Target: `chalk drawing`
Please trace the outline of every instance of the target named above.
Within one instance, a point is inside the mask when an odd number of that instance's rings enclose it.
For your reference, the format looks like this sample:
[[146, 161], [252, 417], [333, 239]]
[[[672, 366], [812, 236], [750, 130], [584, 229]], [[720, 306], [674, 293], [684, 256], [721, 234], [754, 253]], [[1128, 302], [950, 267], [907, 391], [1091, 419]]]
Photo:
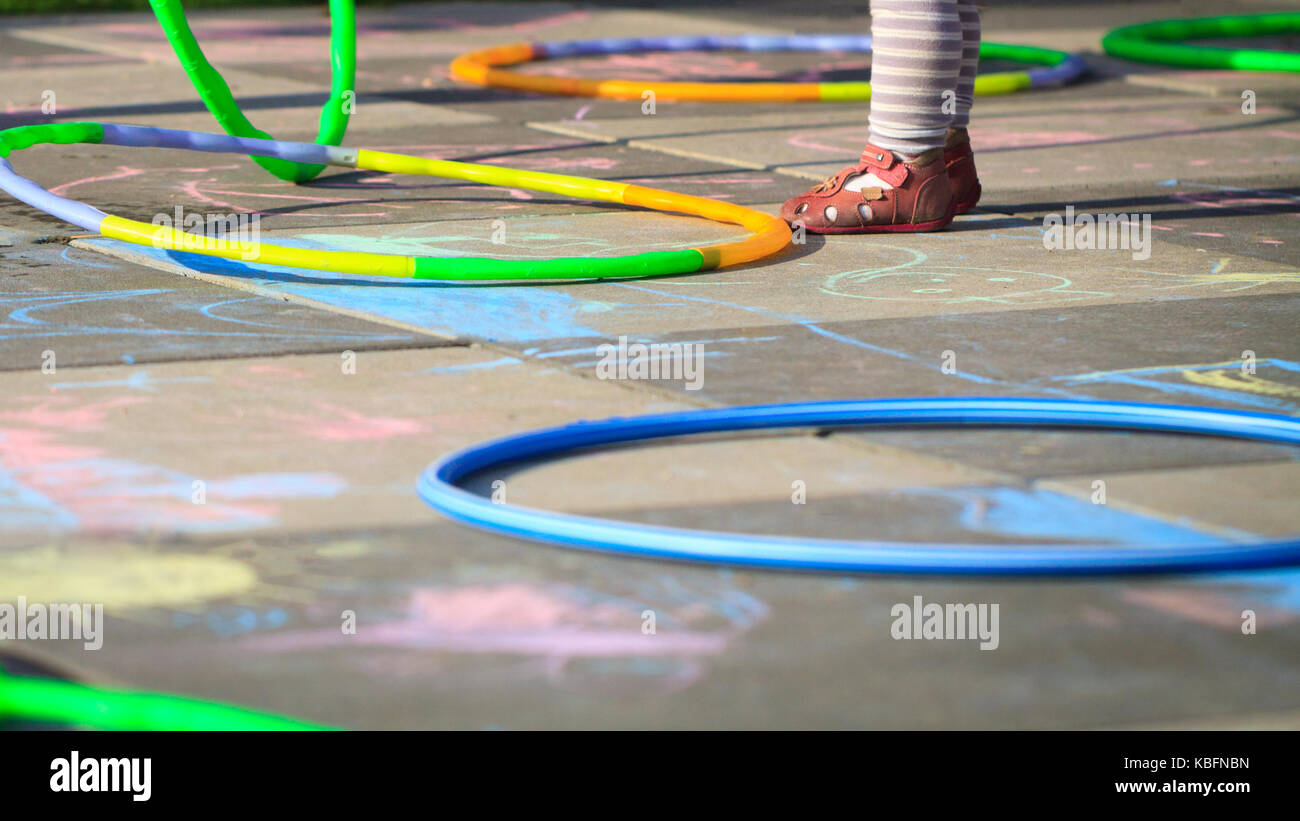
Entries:
[[188, 612], [177, 612], [172, 615], [171, 626], [181, 630], [198, 627], [222, 638], [229, 638], [257, 631], [279, 629], [291, 621], [291, 613], [280, 606], [253, 607], [225, 604], [218, 604], [200, 613]]
[[[984, 303], [1017, 306], [1029, 306], [1115, 298], [1131, 294], [1210, 290], [1229, 294], [1277, 284], [1300, 284], [1300, 271], [1257, 272], [1228, 272], [1232, 259], [1217, 260], [1206, 273], [1173, 273], [1113, 265], [1101, 257], [1090, 267], [1092, 271], [1115, 272], [1124, 276], [1105, 279], [1105, 289], [1083, 286], [1062, 273], [957, 264], [965, 255], [955, 253], [949, 257], [903, 246], [872, 243], [873, 252], [903, 257], [902, 262], [890, 260], [880, 266], [834, 273], [824, 281], [821, 291], [835, 296], [889, 302], [929, 302], [958, 306]], [[1043, 228], [1031, 225], [1011, 234], [1003, 230], [985, 235], [987, 239], [1020, 239], [1041, 242]], [[940, 243], [967, 243], [972, 236], [966, 232], [934, 235]]]
[[[1106, 542], [1118, 544], [1176, 544], [1204, 542], [1208, 534], [1185, 524], [1177, 524], [1110, 506], [1099, 506], [1085, 500], [1039, 488], [991, 487], [957, 487], [953, 488], [910, 488], [894, 491], [896, 495], [929, 498], [960, 507], [955, 516], [957, 522], [970, 531], [1008, 540], [1082, 542]], [[1242, 533], [1242, 539], [1253, 535]]]
[[283, 499], [330, 498], [344, 491], [347, 482], [331, 472], [247, 474], [202, 477], [207, 488], [205, 504], [194, 504], [192, 496], [196, 476], [184, 471], [114, 456], [98, 445], [77, 443], [76, 435], [97, 434], [106, 429], [108, 414], [151, 401], [146, 394], [87, 403], [77, 398], [79, 391], [67, 391], [48, 396], [12, 398], [15, 408], [0, 410], [0, 531], [75, 532], [102, 535], [160, 532], [223, 532], [276, 524]]
[[335, 405], [321, 401], [312, 402], [318, 413], [312, 415], [277, 412], [268, 412], [266, 417], [281, 424], [285, 433], [319, 441], [333, 442], [380, 441], [399, 436], [415, 435], [428, 432], [429, 424], [415, 419], [364, 414], [349, 408]]
[[[827, 278], [821, 290], [832, 295], [866, 300], [912, 302], [937, 302], [949, 305], [988, 303], [1003, 305], [1029, 305], [1104, 298], [1113, 295], [1107, 292], [1078, 288], [1070, 278], [1057, 274], [992, 267], [946, 264], [933, 261], [924, 251], [893, 245], [873, 245], [873, 251], [886, 250], [905, 256], [904, 261], [877, 267], [841, 272]], [[997, 283], [993, 290], [988, 283]]]
[[[64, 339], [105, 336], [129, 339], [135, 347], [132, 358], [223, 340], [257, 342], [277, 340], [328, 342], [340, 344], [407, 340], [410, 334], [366, 330], [344, 331], [329, 325], [303, 323], [297, 326], [273, 321], [276, 314], [269, 310], [267, 297], [223, 299], [207, 303], [196, 302], [182, 290], [152, 288], [111, 291], [0, 292], [0, 341], [43, 338]], [[108, 308], [120, 302], [124, 307], [137, 300], [153, 300], [155, 305], [171, 308], [178, 316], [142, 324], [134, 312]], [[196, 329], [185, 317], [193, 311], [213, 321], [213, 328]], [[237, 314], [264, 311], [264, 316], [255, 320]]]
[[33, 601], [100, 602], [112, 617], [127, 609], [189, 605], [247, 593], [257, 586], [257, 574], [249, 564], [226, 557], [197, 554], [147, 552], [137, 547], [110, 544], [98, 546], [95, 551], [74, 551], [51, 547], [0, 553], [0, 601], [12, 601], [20, 594]]
[[1214, 574], [1174, 585], [1166, 584], [1127, 587], [1122, 594], [1124, 600], [1177, 618], [1211, 627], [1230, 634], [1241, 635], [1242, 611], [1248, 609], [1256, 612], [1258, 635], [1267, 636], [1271, 631], [1300, 621], [1300, 568], [1273, 569]]
[[[662, 296], [681, 302], [714, 305], [795, 324], [810, 332], [833, 341], [906, 361], [918, 367], [940, 372], [943, 365], [932, 357], [927, 357], [873, 343], [842, 333], [825, 328], [808, 318], [740, 303], [711, 298], [675, 293], [652, 287], [619, 282], [614, 286]], [[961, 380], [986, 385], [1008, 384], [1001, 380], [964, 370], [958, 370], [953, 376]], [[1069, 395], [1068, 391], [1048, 387], [1044, 392], [1060, 395]]]
[[[252, 652], [282, 654], [343, 648], [421, 651], [461, 655], [511, 655], [540, 659], [544, 664], [535, 669], [557, 686], [568, 686], [567, 668], [576, 660], [624, 661], [623, 672], [650, 676], [660, 685], [675, 689], [694, 683], [708, 670], [697, 661], [722, 653], [747, 631], [767, 618], [768, 606], [752, 596], [737, 589], [691, 589], [668, 577], [644, 582], [639, 595], [613, 596], [593, 589], [558, 583], [509, 582], [416, 588], [409, 596], [402, 611], [360, 627], [355, 635], [342, 635], [337, 627], [258, 634], [239, 641], [238, 648]], [[644, 613], [649, 609], [657, 615], [654, 635], [643, 633]], [[659, 658], [695, 662], [687, 665], [625, 664]]]
[[1043, 381], [1073, 386], [1106, 385], [1123, 385], [1159, 392], [1179, 401], [1227, 402], [1273, 412], [1295, 412], [1299, 410], [1300, 388], [1293, 383], [1300, 380], [1300, 363], [1279, 358], [1264, 358], [1255, 362], [1255, 374], [1243, 374], [1241, 360], [1212, 363], [1180, 364], [1130, 368], [1055, 376]]

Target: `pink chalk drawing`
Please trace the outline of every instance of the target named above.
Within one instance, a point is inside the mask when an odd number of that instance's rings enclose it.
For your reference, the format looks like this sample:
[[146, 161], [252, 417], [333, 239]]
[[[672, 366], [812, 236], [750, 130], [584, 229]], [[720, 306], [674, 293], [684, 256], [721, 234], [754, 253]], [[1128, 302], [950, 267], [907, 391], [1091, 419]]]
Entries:
[[152, 400], [140, 395], [82, 404], [73, 395], [19, 396], [8, 400], [20, 408], [0, 410], [0, 533], [18, 528], [58, 532], [72, 531], [95, 535], [118, 535], [157, 532], [222, 532], [271, 525], [277, 521], [282, 500], [338, 495], [346, 486], [344, 479], [331, 473], [244, 474], [198, 478], [190, 473], [112, 455], [98, 445], [66, 441], [70, 437], [98, 433], [107, 427], [109, 416]]
[[[1123, 598], [1127, 601], [1184, 620], [1231, 633], [1241, 633], [1243, 600], [1239, 597], [1204, 589], [1186, 588], [1135, 588], [1124, 591]], [[1263, 629], [1284, 625], [1300, 619], [1300, 612], [1282, 607], [1256, 607], [1256, 628]]]
[[331, 442], [379, 441], [399, 436], [422, 434], [430, 429], [426, 422], [409, 418], [367, 415], [352, 409], [317, 401], [312, 405], [322, 413], [313, 415], [284, 413], [268, 413], [269, 417], [284, 423], [285, 430], [310, 439]]
[[979, 127], [971, 125], [972, 139], [978, 146], [980, 150], [987, 151], [1013, 149], [1026, 149], [1080, 144], [1104, 140], [1105, 136], [1094, 132], [1078, 130], [1016, 130], [1011, 128], [986, 125]]
[[72, 188], [82, 185], [94, 183], [114, 181], [137, 176], [145, 173], [144, 169], [123, 166], [119, 166], [117, 171], [107, 175], [85, 178], [49, 188], [50, 193], [65, 197], [68, 191]]
[[[52, 188], [53, 192], [66, 196], [74, 188], [99, 185], [101, 189], [114, 181], [130, 178], [141, 178], [171, 192], [178, 203], [191, 203], [190, 208], [207, 207], [220, 210], [257, 214], [263, 217], [275, 217], [275, 208], [294, 207], [295, 218], [317, 219], [366, 218], [381, 217], [413, 207], [401, 201], [386, 199], [381, 206], [368, 196], [357, 196], [341, 189], [362, 189], [359, 183], [327, 183], [314, 190], [288, 187], [276, 182], [232, 182], [219, 176], [244, 166], [236, 163], [203, 167], [188, 166], [139, 168], [122, 165], [113, 173], [74, 180]], [[417, 178], [414, 185], [391, 184], [388, 188], [417, 190], [430, 186], [424, 179]], [[370, 179], [366, 177], [364, 187], [375, 187]], [[97, 194], [92, 192], [85, 195], [93, 200]], [[303, 205], [319, 206], [302, 209]]]
[[1283, 194], [1269, 192], [1240, 190], [1241, 191], [1212, 191], [1190, 192], [1180, 191], [1170, 196], [1172, 200], [1205, 208], [1212, 208], [1268, 212], [1271, 206], [1293, 206], [1296, 202], [1296, 198]]
[[1124, 589], [1123, 598], [1127, 601], [1178, 618], [1239, 635], [1246, 632], [1243, 628], [1252, 617], [1254, 630], [1260, 631], [1300, 621], [1300, 568], [1285, 567], [1281, 568], [1230, 572], [1195, 578], [1185, 583], [1133, 586]]
[[[664, 185], [670, 183], [675, 186], [697, 185], [712, 188], [723, 186], [732, 187], [750, 185], [770, 184], [774, 182], [774, 178], [770, 176], [750, 176], [743, 174], [734, 175], [706, 177], [669, 176], [650, 178], [624, 178], [623, 181], [634, 184], [657, 184]], [[716, 198], [722, 198], [732, 196], [729, 194], [712, 194]]]
[[281, 365], [261, 364], [248, 366], [248, 373], [271, 375], [278, 378], [287, 378], [295, 380], [302, 380], [310, 377], [310, 373], [304, 370], [285, 367]]
[[823, 129], [817, 132], [798, 132], [787, 139], [788, 144], [795, 147], [838, 155], [855, 155], [861, 152], [866, 133], [865, 125], [853, 125], [840, 127]]
[[144, 397], [123, 397], [81, 405], [72, 397], [56, 396], [52, 398], [38, 395], [14, 396], [15, 402], [32, 405], [24, 409], [0, 411], [0, 421], [21, 423], [46, 428], [83, 432], [101, 430], [109, 414], [133, 405], [149, 401]]
[[601, 171], [611, 170], [621, 163], [617, 159], [606, 157], [578, 157], [549, 156], [545, 157], [521, 158], [514, 160], [511, 164], [517, 167], [538, 170], [548, 170], [580, 168]]
[[640, 54], [616, 54], [595, 58], [538, 63], [529, 67], [529, 73], [553, 76], [615, 76], [630, 80], [691, 79], [746, 78], [755, 79], [770, 78], [774, 72], [753, 58], [714, 53], [660, 52], [649, 52]]
[[[71, 54], [69, 55], [46, 55], [18, 56], [10, 58], [6, 61], [7, 65], [14, 68], [36, 66], [82, 65], [112, 63], [123, 63], [127, 61], [122, 58], [109, 55], [93, 54]], [[10, 107], [8, 113], [18, 110]]]
[[[365, 204], [364, 201], [353, 198], [342, 198], [313, 195], [290, 194], [282, 191], [258, 192], [243, 190], [232, 190], [226, 187], [208, 187], [218, 185], [217, 179], [210, 178], [205, 180], [192, 180], [176, 184], [181, 191], [194, 199], [217, 208], [226, 208], [268, 216], [268, 212], [215, 198], [221, 196], [277, 200], [292, 202], [308, 202], [326, 206]], [[379, 217], [388, 214], [386, 210], [370, 210], [344, 213], [336, 211], [325, 214], [302, 210], [295, 213], [299, 216], [326, 218], [342, 218]], [[400, 210], [410, 207], [395, 203], [385, 203], [387, 207]]]
[[[380, 208], [369, 193], [375, 189], [419, 195], [421, 204], [466, 202], [452, 192], [466, 191], [480, 193], [485, 190], [482, 185], [452, 183], [444, 180], [381, 174], [345, 180], [323, 179], [317, 187], [320, 193], [305, 193], [303, 189], [288, 190], [280, 184], [261, 182], [233, 183], [208, 176], [197, 179], [176, 178], [191, 172], [202, 175], [212, 169], [168, 169], [160, 185], [174, 189], [187, 199], [213, 208], [246, 212], [274, 218], [278, 206], [316, 205], [320, 208], [294, 208], [295, 218], [327, 219], [380, 217], [415, 207], [399, 198], [385, 197]], [[560, 139], [553, 142], [513, 144], [431, 144], [379, 146], [377, 150], [397, 151], [435, 159], [468, 159], [488, 165], [503, 164], [545, 171], [584, 170], [602, 172], [612, 171], [622, 163], [617, 158], [561, 155], [515, 156], [520, 153], [580, 146], [580, 142]], [[517, 187], [497, 190], [515, 201], [533, 201], [535, 194]], [[326, 191], [367, 191], [361, 195], [330, 196]], [[428, 195], [448, 191], [446, 199]], [[91, 179], [69, 184], [74, 185], [98, 181]], [[359, 210], [338, 210], [346, 207], [363, 207]], [[504, 158], [493, 154], [509, 154]]]
[[[534, 195], [526, 190], [515, 188], [504, 188], [500, 190], [504, 190], [512, 199], [525, 201], [534, 199]], [[482, 190], [481, 186], [468, 185], [466, 186], [457, 186], [457, 190]], [[457, 200], [433, 200], [436, 202], [457, 202]]]
[[[248, 637], [237, 643], [236, 650], [273, 654], [359, 647], [404, 651], [419, 650], [451, 654], [522, 656], [542, 662], [538, 670], [555, 685], [568, 684], [568, 667], [576, 660], [662, 659], [677, 663], [638, 667], [661, 686], [675, 690], [696, 682], [707, 672], [702, 660], [722, 654], [729, 645], [769, 615], [767, 605], [736, 589], [692, 594], [660, 594], [666, 601], [637, 597], [613, 597], [569, 584], [508, 583], [417, 588], [408, 595], [403, 613], [369, 624], [360, 612], [357, 633], [345, 636], [337, 627], [277, 632]], [[652, 633], [646, 627], [651, 612], [654, 616]]]
[[590, 12], [580, 10], [552, 14], [514, 23], [485, 25], [475, 23], [454, 17], [437, 17], [429, 18], [429, 22], [445, 28], [470, 31], [483, 31], [495, 29], [518, 32], [530, 32], [570, 23], [586, 21], [590, 16]]

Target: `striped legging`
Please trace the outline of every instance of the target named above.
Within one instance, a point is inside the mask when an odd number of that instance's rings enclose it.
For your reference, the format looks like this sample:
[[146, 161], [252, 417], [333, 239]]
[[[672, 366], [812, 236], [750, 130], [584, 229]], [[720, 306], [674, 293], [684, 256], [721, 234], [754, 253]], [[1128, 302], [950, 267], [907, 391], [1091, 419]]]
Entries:
[[944, 144], [948, 127], [964, 128], [968, 124], [980, 43], [980, 19], [974, 0], [871, 0], [873, 51], [872, 61], [869, 136], [871, 144], [910, 156]]

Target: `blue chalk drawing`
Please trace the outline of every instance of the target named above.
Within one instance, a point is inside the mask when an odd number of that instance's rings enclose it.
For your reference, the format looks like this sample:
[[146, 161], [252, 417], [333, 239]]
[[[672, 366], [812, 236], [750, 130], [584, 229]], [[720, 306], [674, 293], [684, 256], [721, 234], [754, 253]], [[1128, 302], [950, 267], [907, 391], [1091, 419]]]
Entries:
[[306, 473], [280, 473], [246, 474], [231, 478], [213, 481], [208, 484], [208, 493], [211, 497], [223, 499], [321, 498], [332, 498], [338, 496], [347, 486], [347, 482], [336, 474], [325, 472]]
[[1229, 586], [1248, 586], [1252, 588], [1248, 598], [1240, 596], [1245, 604], [1263, 605], [1300, 613], [1300, 567], [1262, 570], [1220, 573], [1195, 580], [1197, 584], [1216, 587]]
[[[618, 282], [616, 286], [668, 297], [677, 300], [717, 305], [796, 324], [817, 335], [845, 344], [906, 361], [916, 366], [937, 372], [942, 372], [942, 362], [875, 344], [824, 328], [812, 320], [796, 315], [782, 313], [740, 303], [696, 296], [689, 296], [667, 292], [650, 287]], [[949, 375], [958, 379], [983, 385], [1002, 385], [1018, 387], [1016, 384], [966, 371], [959, 370]], [[1077, 398], [1081, 395], [1060, 388], [1037, 388], [1042, 392], [1061, 396]]]
[[[510, 342], [567, 337], [589, 337], [602, 335], [579, 320], [586, 313], [586, 301], [555, 289], [533, 285], [501, 285], [338, 275], [326, 272], [265, 265], [125, 244], [111, 240], [92, 240], [92, 244], [118, 248], [134, 256], [146, 256], [162, 262], [212, 274], [218, 274], [253, 281], [266, 292], [289, 294], [335, 307], [397, 321], [448, 337]], [[276, 242], [287, 246], [324, 247], [320, 244], [277, 237]]]
[[[1108, 542], [1119, 544], [1163, 544], [1204, 543], [1207, 532], [1197, 529], [1191, 522], [1174, 523], [1040, 488], [990, 487], [957, 487], [953, 488], [910, 488], [897, 493], [934, 499], [961, 506], [956, 520], [968, 530], [1004, 539], [1023, 539], [1029, 542], [1045, 540]], [[1248, 542], [1255, 534], [1241, 532], [1231, 535]], [[1215, 535], [1224, 535], [1220, 528]]]
[[[43, 494], [23, 484], [0, 464], [0, 522], [5, 528], [13, 530], [67, 530], [76, 526], [76, 517]], [[4, 434], [0, 433], [1, 440]]]
[[[1171, 396], [1179, 400], [1197, 399], [1209, 402], [1227, 402], [1275, 412], [1294, 412], [1300, 409], [1300, 404], [1283, 396], [1275, 396], [1193, 383], [1181, 375], [1186, 371], [1201, 372], [1238, 370], [1241, 362], [1221, 362], [1217, 363], [1161, 366], [1124, 369], [1057, 376], [1045, 381], [1073, 386], [1094, 385], [1120, 385], [1143, 388]], [[1277, 376], [1300, 373], [1300, 363], [1278, 358], [1265, 358], [1255, 362], [1255, 374], [1262, 376], [1274, 370]]]
[[[49, 319], [42, 316], [72, 306], [119, 301], [147, 300], [177, 293], [169, 289], [133, 289], [117, 291], [71, 291], [52, 293], [0, 292], [0, 311], [8, 309], [7, 315], [0, 313], [0, 339], [62, 338], [95, 335], [139, 338], [147, 350], [180, 350], [188, 347], [186, 339], [244, 339], [252, 341], [271, 340], [390, 341], [411, 339], [410, 333], [349, 331], [328, 328], [296, 327], [248, 320], [217, 313], [223, 307], [268, 299], [263, 297], [222, 300], [198, 306], [197, 312], [212, 319], [237, 327], [209, 330], [200, 330], [184, 327], [155, 327], [147, 325], [122, 311], [112, 312], [124, 316], [121, 325], [88, 324], [72, 318]], [[84, 308], [68, 313], [69, 318], [84, 313]], [[183, 310], [195, 310], [183, 304]]]
[[147, 370], [141, 370], [133, 373], [125, 379], [78, 382], [62, 382], [53, 384], [52, 387], [57, 390], [70, 390], [86, 388], [100, 388], [121, 387], [150, 392], [156, 392], [156, 386], [165, 383], [188, 382], [211, 382], [209, 377], [188, 377], [152, 378]]
[[427, 369], [423, 373], [451, 373], [491, 369], [508, 365], [520, 364], [522, 360], [511, 357], [503, 357], [498, 359], [485, 362], [448, 366], [438, 366]]

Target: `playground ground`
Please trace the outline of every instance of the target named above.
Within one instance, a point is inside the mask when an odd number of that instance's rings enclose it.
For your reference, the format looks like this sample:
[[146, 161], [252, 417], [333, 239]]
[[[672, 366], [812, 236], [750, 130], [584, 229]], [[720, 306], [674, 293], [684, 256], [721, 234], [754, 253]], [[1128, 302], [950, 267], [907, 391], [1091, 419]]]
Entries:
[[[1283, 3], [989, 3], [984, 38], [1084, 53], [1092, 76], [1073, 87], [978, 99], [971, 130], [985, 193], [979, 208], [936, 235], [817, 238], [750, 267], [665, 279], [525, 285], [359, 282], [160, 252], [94, 237], [5, 197], [0, 205], [0, 600], [100, 602], [107, 612], [102, 650], [64, 641], [8, 642], [0, 648], [90, 682], [197, 695], [352, 728], [905, 728], [1300, 727], [1300, 568], [1191, 576], [1005, 580], [777, 573], [586, 554], [477, 532], [437, 515], [414, 494], [415, 477], [437, 456], [491, 437], [579, 419], [762, 402], [888, 396], [1071, 396], [1300, 413], [1300, 77], [1147, 67], [1102, 56], [1098, 40], [1115, 25], [1172, 16], [1281, 10]], [[717, 438], [592, 454], [524, 468], [504, 477], [508, 502], [638, 521], [760, 533], [981, 542], [1186, 540], [1300, 533], [1300, 468], [1295, 449], [1162, 434], [902, 431]], [[412, 5], [360, 10], [357, 105], [347, 145], [626, 181], [750, 205], [766, 211], [855, 158], [865, 135], [866, 104], [735, 105], [620, 102], [531, 96], [458, 85], [446, 73], [454, 55], [493, 44], [642, 34], [845, 32], [844, 4], [582, 5], [539, 2]], [[242, 157], [78, 145], [39, 147], [12, 157], [18, 170], [57, 192], [148, 223], [159, 212], [260, 213], [263, 239], [405, 253], [546, 257], [676, 248], [736, 236], [726, 225], [441, 180], [331, 170], [307, 187], [279, 183]], [[216, 131], [149, 13], [0, 19], [0, 125], [39, 123], [44, 92], [54, 92], [58, 118]], [[323, 7], [193, 13], [194, 31], [256, 124], [283, 139], [311, 141], [328, 84], [328, 22]], [[530, 69], [652, 78], [862, 77], [863, 56], [697, 54], [563, 61]], [[922, 602], [998, 604], [999, 646], [891, 638], [892, 607]], [[1045, 249], [1043, 217], [1065, 211], [1152, 215], [1151, 253]], [[597, 347], [619, 340], [702, 344], [702, 383], [598, 379]]]

